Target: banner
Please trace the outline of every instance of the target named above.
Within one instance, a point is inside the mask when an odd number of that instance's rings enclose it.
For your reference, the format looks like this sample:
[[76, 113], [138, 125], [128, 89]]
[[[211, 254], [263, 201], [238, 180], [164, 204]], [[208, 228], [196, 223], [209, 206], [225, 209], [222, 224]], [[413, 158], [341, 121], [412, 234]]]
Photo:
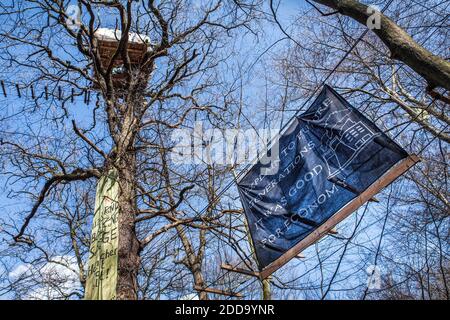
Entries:
[[[259, 267], [263, 278], [294, 257], [302, 250], [322, 236], [344, 218], [414, 164], [418, 160], [408, 158], [408, 154], [329, 86], [325, 86], [319, 95], [306, 112], [294, 118], [283, 134], [279, 137], [270, 149], [271, 159], [274, 159], [274, 152], [279, 154], [278, 160], [266, 165], [268, 159], [260, 159], [238, 182], [238, 189], [247, 219]], [[404, 163], [383, 179], [379, 180], [390, 168], [399, 163]]]
[[90, 251], [87, 278], [85, 292], [85, 299], [90, 300], [108, 300], [115, 299], [116, 295], [118, 260], [118, 217], [119, 213], [118, 200], [118, 193], [119, 189], [118, 182], [118, 175], [116, 170], [111, 170], [108, 175], [101, 178], [98, 183], [96, 192], [95, 211], [92, 229]]

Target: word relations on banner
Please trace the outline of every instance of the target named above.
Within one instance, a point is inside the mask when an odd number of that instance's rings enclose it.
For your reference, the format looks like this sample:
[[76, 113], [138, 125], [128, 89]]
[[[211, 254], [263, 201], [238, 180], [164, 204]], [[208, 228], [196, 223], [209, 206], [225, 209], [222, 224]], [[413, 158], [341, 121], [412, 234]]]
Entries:
[[238, 189], [247, 219], [260, 271], [259, 276], [264, 279], [297, 255], [303, 250], [326, 234], [337, 224], [348, 216], [390, 183], [420, 160], [415, 156], [411, 156], [329, 86], [325, 86], [319, 95], [306, 112], [294, 118], [285, 131], [278, 138], [269, 151], [276, 147], [280, 158], [270, 162], [262, 158], [248, 170], [238, 182]]
[[96, 191], [95, 210], [91, 236], [90, 254], [88, 264], [88, 270], [85, 293], [85, 299], [90, 300], [110, 300], [115, 299], [116, 295], [118, 262], [118, 218], [119, 214], [118, 197], [119, 190], [118, 181], [118, 174], [116, 170], [111, 170], [108, 174], [99, 180]]

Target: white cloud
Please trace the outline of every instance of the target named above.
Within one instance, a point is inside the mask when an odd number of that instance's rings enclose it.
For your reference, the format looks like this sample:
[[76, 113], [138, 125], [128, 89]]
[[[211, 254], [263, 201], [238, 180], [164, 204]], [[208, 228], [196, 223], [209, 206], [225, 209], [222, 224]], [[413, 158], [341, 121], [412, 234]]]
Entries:
[[16, 266], [9, 274], [10, 281], [27, 281], [31, 284], [29, 289], [22, 297], [23, 299], [36, 300], [40, 300], [61, 299], [80, 288], [78, 269], [75, 257], [71, 256], [56, 256], [51, 259], [51, 261], [39, 267], [35, 267], [29, 264], [23, 264]]
[[17, 266], [8, 274], [8, 275], [11, 281], [15, 281], [19, 279], [20, 277], [25, 276], [28, 274], [30, 274], [31, 266], [30, 264], [21, 264]]
[[199, 298], [197, 294], [196, 293], [192, 293], [181, 297], [180, 298], [179, 300], [199, 300]]

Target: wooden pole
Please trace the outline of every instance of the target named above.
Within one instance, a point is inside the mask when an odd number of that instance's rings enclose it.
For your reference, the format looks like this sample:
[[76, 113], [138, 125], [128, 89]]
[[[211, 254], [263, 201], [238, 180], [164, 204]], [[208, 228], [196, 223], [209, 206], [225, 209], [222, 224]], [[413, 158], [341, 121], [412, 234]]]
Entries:
[[268, 278], [261, 280], [262, 288], [262, 299], [265, 300], [272, 300], [271, 291], [271, 277], [268, 277]]
[[196, 285], [194, 286], [194, 290], [201, 292], [205, 292], [222, 295], [233, 297], [237, 297], [241, 298], [243, 297], [242, 294], [233, 292], [226, 291], [218, 289], [212, 288], [204, 288], [200, 286]]
[[222, 269], [233, 272], [244, 274], [249, 276], [258, 277], [259, 277], [259, 272], [250, 270], [244, 269], [227, 264], [223, 263], [221, 266]]
[[309, 246], [314, 243], [327, 234], [339, 223], [355, 211], [366, 202], [410, 168], [420, 161], [419, 157], [415, 155], [412, 155], [402, 160], [393, 167], [379, 179], [376, 181], [357, 197], [351, 201], [310, 234], [261, 271], [260, 274], [261, 279], [265, 279]]

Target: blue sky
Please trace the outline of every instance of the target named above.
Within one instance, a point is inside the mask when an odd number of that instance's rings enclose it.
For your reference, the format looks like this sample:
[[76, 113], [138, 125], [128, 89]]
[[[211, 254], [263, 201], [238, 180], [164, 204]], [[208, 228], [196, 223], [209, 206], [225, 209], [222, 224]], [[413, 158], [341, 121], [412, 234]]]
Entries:
[[[270, 59], [270, 54], [281, 48], [293, 44], [285, 40], [272, 47], [276, 41], [284, 37], [280, 30], [275, 25], [264, 24], [264, 37], [257, 41], [252, 40], [251, 37], [244, 37], [239, 45], [242, 49], [242, 55], [236, 58], [245, 62], [247, 67], [265, 52], [261, 59]], [[258, 64], [253, 67], [245, 70], [246, 85], [244, 94], [251, 100], [254, 96], [255, 105], [251, 111], [260, 114], [265, 109], [262, 100], [265, 81], [260, 76], [265, 72], [271, 73], [271, 70], [262, 70]], [[31, 208], [31, 203], [20, 199], [11, 198], [7, 195], [12, 187], [3, 173], [0, 177], [0, 201], [3, 212], [2, 216], [12, 214], [17, 217], [17, 212], [22, 212], [21, 217]], [[285, 0], [281, 2], [278, 12], [280, 21], [285, 29], [289, 33], [292, 20], [301, 11], [311, 7], [304, 1]], [[92, 94], [90, 106], [86, 106], [80, 97], [70, 108], [70, 118], [74, 118], [82, 126], [89, 126], [89, 117], [95, 105], [95, 96]], [[8, 86], [9, 94], [7, 99], [3, 98], [0, 91], [0, 114], [14, 114], [14, 110], [28, 101], [24, 98], [20, 99], [16, 96], [14, 87]], [[0, 128], [0, 135], [5, 131], [12, 131], [19, 130], [28, 132], [24, 125], [28, 119], [21, 119], [21, 122], [16, 122], [11, 128]], [[379, 230], [376, 226], [362, 236], [373, 245], [376, 241]], [[371, 212], [383, 213], [385, 203], [381, 202], [380, 204], [370, 204]], [[314, 262], [294, 262], [300, 266], [299, 270], [308, 270]], [[48, 132], [37, 123], [31, 123], [31, 127], [39, 128], [45, 134], [52, 135], [52, 131]], [[277, 126], [280, 118], [280, 114], [273, 114], [272, 125]], [[12, 240], [0, 232], [0, 241], [3, 241], [2, 245]], [[10, 74], [3, 74], [0, 79], [4, 77], [4, 80], [14, 80], [16, 75]], [[256, 126], [261, 125], [263, 119], [251, 118]], [[19, 184], [14, 185], [13, 189], [26, 189], [30, 187]], [[27, 190], [36, 195], [39, 190], [32, 188]], [[314, 248], [310, 248], [306, 255], [313, 255]], [[373, 218], [367, 220], [367, 224], [374, 223]], [[354, 267], [350, 264], [343, 267], [350, 269]], [[354, 222], [353, 218], [349, 218], [349, 225]], [[18, 218], [16, 223], [21, 224], [22, 219]], [[284, 120], [288, 119], [291, 114], [286, 114]], [[4, 70], [1, 63], [0, 70]], [[21, 74], [20, 78], [27, 78]], [[297, 105], [302, 105], [300, 100]], [[295, 105], [289, 109], [295, 109]]]

